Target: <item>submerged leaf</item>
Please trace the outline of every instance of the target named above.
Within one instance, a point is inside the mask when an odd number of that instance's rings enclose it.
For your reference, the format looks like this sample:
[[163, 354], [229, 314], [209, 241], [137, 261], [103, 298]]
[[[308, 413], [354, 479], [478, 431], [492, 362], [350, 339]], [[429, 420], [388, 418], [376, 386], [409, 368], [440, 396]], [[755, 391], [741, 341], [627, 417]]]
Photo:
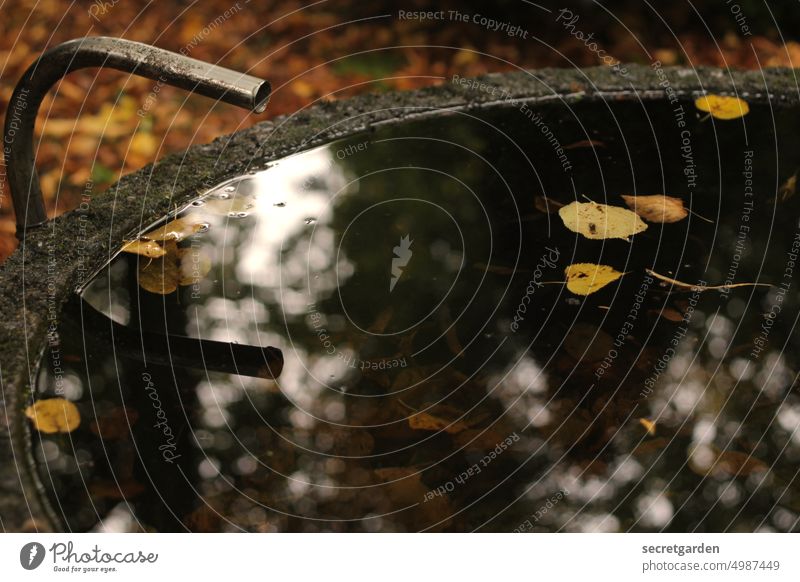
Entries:
[[167, 252], [161, 245], [154, 241], [150, 240], [140, 240], [128, 241], [122, 248], [122, 251], [128, 253], [141, 255], [150, 258], [158, 258], [164, 256]]
[[567, 228], [588, 238], [598, 240], [613, 238], [618, 238], [626, 240], [631, 236], [646, 230], [647, 226], [637, 214], [627, 209], [590, 202], [586, 203], [574, 202], [559, 209], [559, 215]]
[[571, 327], [564, 341], [564, 348], [566, 352], [576, 360], [590, 362], [596, 362], [601, 360], [609, 354], [613, 347], [613, 340], [609, 334], [591, 324], [585, 323], [579, 323]]
[[678, 198], [661, 195], [631, 196], [624, 195], [622, 197], [629, 208], [645, 220], [655, 223], [672, 223], [680, 221], [688, 216], [688, 210], [684, 208], [683, 201]]
[[568, 266], [565, 270], [566, 282], [568, 290], [578, 295], [588, 295], [597, 291], [612, 282], [622, 277], [624, 273], [617, 271], [611, 267], [606, 265], [600, 265], [589, 263], [578, 263]]
[[212, 266], [211, 260], [201, 248], [195, 247], [178, 248], [176, 242], [166, 241], [165, 246], [166, 253], [163, 257], [147, 262], [140, 262], [138, 273], [139, 286], [150, 292], [163, 295], [175, 292], [179, 286], [195, 285], [208, 274]]
[[172, 293], [176, 291], [178, 286], [179, 274], [177, 263], [174, 255], [169, 254], [148, 263], [140, 262], [138, 272], [138, 281], [140, 286], [149, 292], [164, 295]]
[[206, 228], [206, 224], [191, 215], [178, 218], [139, 237], [144, 240], [155, 241], [172, 241], [179, 242], [190, 236], [199, 232]]
[[710, 113], [713, 117], [723, 120], [729, 120], [739, 118], [745, 115], [749, 112], [749, 105], [743, 100], [736, 97], [715, 95], [713, 94], [701, 97], [695, 100], [695, 105], [699, 110]]
[[32, 420], [34, 427], [40, 432], [49, 434], [58, 433], [70, 433], [80, 425], [80, 414], [74, 403], [62, 398], [53, 398], [38, 401], [26, 408], [25, 413], [28, 418]]
[[416, 430], [441, 431], [443, 430], [450, 434], [456, 434], [468, 428], [467, 424], [461, 421], [453, 421], [424, 412], [420, 412], [412, 415], [408, 418], [409, 427]]

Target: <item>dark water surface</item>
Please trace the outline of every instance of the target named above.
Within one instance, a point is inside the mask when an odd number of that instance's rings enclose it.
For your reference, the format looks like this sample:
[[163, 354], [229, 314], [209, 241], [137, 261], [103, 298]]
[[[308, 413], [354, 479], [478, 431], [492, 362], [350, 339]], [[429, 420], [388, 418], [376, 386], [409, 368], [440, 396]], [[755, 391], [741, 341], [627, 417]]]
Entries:
[[[269, 168], [220, 185], [180, 213], [199, 230], [181, 242], [184, 284], [168, 295], [144, 290], [136, 271], [153, 268], [149, 258], [120, 253], [64, 313], [59, 332], [65, 374], [57, 380], [46, 358], [38, 378], [37, 399], [60, 395], [76, 402], [83, 421], [71, 434], [36, 435], [34, 446], [41, 478], [59, 514], [71, 530], [250, 531], [783, 531], [798, 530], [800, 438], [798, 303], [798, 196], [780, 186], [800, 168], [797, 111], [755, 105], [743, 120], [702, 119], [691, 103], [617, 101], [470, 110], [382, 128], [283, 159]], [[624, 207], [622, 194], [665, 194], [681, 198], [694, 213], [674, 224], [654, 224], [630, 241], [585, 239], [564, 227], [556, 209], [577, 199]], [[589, 296], [574, 295], [563, 286], [564, 268], [573, 263], [606, 264], [627, 275]], [[688, 284], [768, 283], [773, 285], [704, 290], [672, 286], [646, 274], [646, 268]], [[165, 334], [223, 342], [216, 344], [163, 339]], [[282, 371], [273, 354], [247, 346], [278, 348], [283, 354]]]

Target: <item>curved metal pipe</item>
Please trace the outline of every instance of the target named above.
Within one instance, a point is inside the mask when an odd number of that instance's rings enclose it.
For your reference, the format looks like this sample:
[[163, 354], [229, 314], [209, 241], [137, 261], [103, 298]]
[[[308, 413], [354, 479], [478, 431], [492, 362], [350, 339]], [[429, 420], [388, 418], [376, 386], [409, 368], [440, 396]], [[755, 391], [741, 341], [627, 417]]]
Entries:
[[61, 78], [73, 71], [84, 68], [112, 68], [148, 78], [261, 113], [265, 110], [272, 89], [267, 81], [142, 43], [112, 37], [85, 37], [62, 43], [42, 54], [26, 71], [13, 92], [5, 118], [3, 147], [9, 185], [17, 222], [17, 237], [22, 239], [26, 228], [36, 227], [48, 221], [35, 165], [33, 142], [36, 117], [44, 95]]

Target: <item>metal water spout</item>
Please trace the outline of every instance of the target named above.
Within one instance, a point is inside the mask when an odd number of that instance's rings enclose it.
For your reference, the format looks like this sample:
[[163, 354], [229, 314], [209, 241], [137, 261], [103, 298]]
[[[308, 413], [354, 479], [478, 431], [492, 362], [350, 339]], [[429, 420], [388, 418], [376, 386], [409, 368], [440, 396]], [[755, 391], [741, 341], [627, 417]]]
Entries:
[[84, 37], [60, 44], [42, 54], [26, 71], [13, 92], [5, 118], [3, 147], [9, 185], [17, 221], [17, 237], [21, 239], [26, 229], [36, 227], [46, 222], [47, 218], [38, 176], [35, 168], [34, 127], [38, 111], [45, 94], [60, 79], [72, 71], [84, 68], [111, 68], [148, 78], [260, 113], [264, 111], [271, 92], [270, 84], [265, 80], [142, 43], [112, 37]]

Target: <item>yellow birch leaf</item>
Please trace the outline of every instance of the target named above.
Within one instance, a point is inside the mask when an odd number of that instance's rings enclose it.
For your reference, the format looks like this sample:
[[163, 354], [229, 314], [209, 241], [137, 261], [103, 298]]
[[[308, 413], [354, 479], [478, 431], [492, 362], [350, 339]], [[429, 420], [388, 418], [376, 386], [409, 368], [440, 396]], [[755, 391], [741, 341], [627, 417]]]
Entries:
[[797, 186], [797, 172], [791, 176], [781, 185], [779, 189], [779, 193], [781, 196], [781, 201], [784, 201], [790, 198], [795, 194]]
[[698, 109], [702, 111], [707, 112], [717, 119], [726, 120], [736, 119], [745, 115], [749, 112], [749, 105], [743, 100], [736, 97], [715, 95], [714, 94], [701, 97], [695, 100], [695, 104]]
[[622, 195], [622, 197], [629, 208], [645, 220], [655, 223], [672, 223], [677, 222], [687, 217], [689, 212], [684, 208], [683, 201], [678, 198], [661, 195], [636, 196]]
[[567, 289], [573, 293], [579, 295], [589, 295], [597, 291], [612, 282], [622, 277], [624, 273], [617, 271], [611, 267], [606, 265], [600, 265], [589, 263], [578, 263], [566, 267], [565, 271]]
[[74, 403], [62, 398], [52, 398], [38, 401], [26, 408], [25, 413], [28, 418], [32, 420], [34, 427], [40, 432], [49, 434], [58, 433], [70, 433], [80, 425], [80, 414]]
[[141, 255], [152, 259], [161, 257], [166, 254], [166, 250], [155, 241], [139, 240], [128, 241], [122, 248], [122, 251], [128, 253]]
[[598, 240], [616, 238], [627, 240], [631, 236], [646, 230], [647, 226], [636, 213], [624, 208], [605, 205], [592, 202], [585, 203], [573, 202], [568, 205], [560, 208], [558, 212], [565, 226], [570, 230], [581, 234], [587, 238]]
[[649, 435], [655, 436], [656, 432], [656, 424], [655, 422], [645, 418], [639, 418], [639, 422], [646, 430]]

